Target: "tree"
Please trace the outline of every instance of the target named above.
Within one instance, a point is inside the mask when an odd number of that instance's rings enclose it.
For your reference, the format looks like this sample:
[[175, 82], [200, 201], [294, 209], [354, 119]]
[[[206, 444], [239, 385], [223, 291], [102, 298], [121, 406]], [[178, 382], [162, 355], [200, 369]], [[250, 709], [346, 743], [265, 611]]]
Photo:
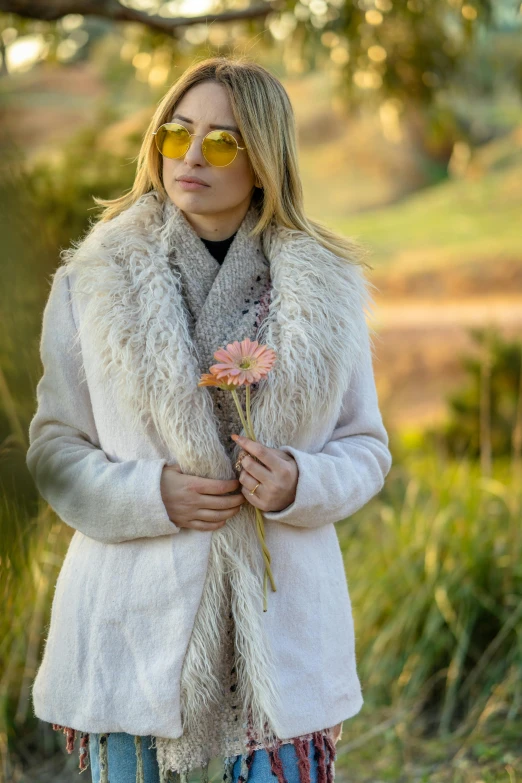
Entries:
[[[155, 12], [145, 12], [138, 0], [125, 0], [125, 4], [116, 0], [0, 0], [0, 11], [8, 12], [11, 26], [26, 22], [48, 25], [58, 39], [64, 32], [55, 25], [70, 15], [122, 25], [142, 26], [148, 49], [172, 47], [173, 39], [186, 49], [209, 45], [205, 36], [215, 23], [245, 23], [253, 38], [259, 33], [275, 40], [281, 54], [281, 71], [298, 64], [297, 72], [330, 66], [341, 101], [353, 112], [362, 107], [378, 112], [382, 123], [392, 130], [400, 126], [416, 149], [446, 171], [456, 141], [477, 145], [494, 135], [472, 118], [466, 100], [483, 97], [489, 80], [499, 71], [503, 89], [510, 85], [520, 92], [519, 74], [522, 70], [522, 54], [516, 37], [520, 32], [521, 21], [516, 0], [398, 0], [251, 0], [247, 7], [226, 9], [226, 2], [214, 3], [219, 12], [195, 16], [169, 17], [169, 4], [164, 0], [150, 0]], [[513, 36], [512, 45], [493, 41], [496, 29]], [[219, 49], [234, 51], [234, 31], [230, 25], [228, 37]]]
[[222, 13], [186, 17], [169, 17], [150, 14], [122, 4], [116, 0], [48, 0], [44, 3], [39, 0], [0, 0], [0, 11], [16, 14], [23, 18], [50, 22], [54, 22], [70, 14], [79, 14], [83, 16], [97, 16], [116, 22], [138, 22], [156, 31], [172, 35], [177, 29], [200, 23], [227, 22], [238, 20], [245, 20], [264, 17], [272, 10], [269, 2], [260, 1], [246, 8], [221, 12]]

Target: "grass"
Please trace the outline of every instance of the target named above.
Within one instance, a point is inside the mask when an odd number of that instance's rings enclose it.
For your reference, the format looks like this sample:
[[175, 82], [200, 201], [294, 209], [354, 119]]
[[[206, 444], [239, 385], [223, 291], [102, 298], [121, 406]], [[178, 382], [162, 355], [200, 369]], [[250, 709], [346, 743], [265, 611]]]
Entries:
[[499, 152], [496, 163], [475, 179], [446, 180], [386, 207], [330, 221], [331, 227], [343, 234], [357, 237], [372, 247], [372, 263], [377, 267], [392, 267], [405, 271], [433, 268], [443, 268], [450, 264], [490, 262], [501, 257], [522, 261], [522, 235], [519, 228], [522, 199], [522, 154], [514, 150], [512, 163], [507, 167]]
[[355, 619], [359, 670], [366, 698], [362, 714], [345, 723], [339, 750], [339, 773], [351, 781], [514, 781], [522, 763], [522, 531], [521, 527], [522, 487], [520, 468], [507, 460], [496, 460], [492, 476], [482, 476], [478, 464], [467, 459], [451, 462], [438, 454], [401, 454], [381, 495], [353, 517], [338, 524]]
[[[522, 759], [522, 721], [507, 722], [494, 716], [483, 724], [466, 740], [451, 738], [443, 741], [438, 737], [420, 737], [390, 711], [366, 711], [365, 707], [363, 713], [345, 724], [342, 738], [338, 746], [338, 757], [336, 763], [336, 779], [341, 783], [374, 783], [402, 781], [416, 783], [513, 783], [520, 780]], [[354, 730], [350, 729], [349, 723], [354, 723]]]

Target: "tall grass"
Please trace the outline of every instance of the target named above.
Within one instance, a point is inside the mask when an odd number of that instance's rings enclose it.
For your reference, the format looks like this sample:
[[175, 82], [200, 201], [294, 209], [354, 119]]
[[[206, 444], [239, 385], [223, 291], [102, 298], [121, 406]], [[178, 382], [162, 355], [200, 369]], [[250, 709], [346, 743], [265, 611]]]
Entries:
[[391, 470], [385, 490], [376, 502], [341, 524], [340, 534], [356, 621], [359, 668], [367, 697], [372, 705], [393, 705], [400, 716], [429, 734], [446, 737], [452, 732], [464, 737], [495, 712], [508, 722], [522, 716], [522, 487], [508, 460], [495, 462], [491, 478], [482, 476], [479, 463], [466, 459], [450, 462], [433, 453], [407, 456]]
[[44, 204], [38, 200], [34, 181], [15, 150], [3, 146], [0, 167], [0, 205], [1, 271], [0, 304], [1, 321], [0, 340], [0, 597], [2, 609], [0, 616], [0, 780], [16, 783], [27, 780], [25, 772], [35, 766], [38, 783], [58, 779], [52, 771], [47, 776], [41, 759], [54, 757], [60, 746], [60, 739], [49, 725], [33, 717], [30, 688], [41, 656], [54, 586], [72, 531], [56, 518], [46, 504], [40, 501], [25, 463], [28, 440], [28, 426], [35, 407], [35, 387], [41, 372], [38, 350], [42, 311], [49, 289], [49, 277], [57, 262], [59, 248], [54, 243], [55, 232], [51, 231]]
[[59, 571], [70, 537], [70, 532], [43, 501], [35, 517], [28, 520], [26, 511], [3, 497], [0, 502], [0, 525], [2, 532], [0, 547], [0, 593], [3, 611], [0, 615], [0, 780], [11, 783], [25, 780], [24, 773], [31, 768], [40, 769], [40, 783], [51, 779], [40, 766], [44, 757], [53, 757], [59, 749], [59, 740], [51, 726], [36, 719], [33, 714], [31, 699], [31, 688], [41, 655], [42, 642], [48, 627], [51, 600]]

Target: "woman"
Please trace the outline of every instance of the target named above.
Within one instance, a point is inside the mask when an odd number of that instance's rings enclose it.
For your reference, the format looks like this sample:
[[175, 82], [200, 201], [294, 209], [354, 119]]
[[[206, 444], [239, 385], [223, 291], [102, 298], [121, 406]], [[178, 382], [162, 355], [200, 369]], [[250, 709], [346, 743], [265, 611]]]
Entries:
[[[63, 252], [44, 314], [40, 349], [44, 371], [37, 388], [38, 409], [30, 425], [29, 467], [43, 497], [75, 531], [57, 581], [44, 656], [33, 686], [34, 714], [67, 734], [69, 752], [80, 733], [80, 769], [85, 768], [89, 747], [93, 781], [167, 781], [172, 771], [184, 778], [198, 765], [206, 776], [213, 756], [224, 756], [225, 780], [331, 783], [341, 723], [361, 710], [362, 696], [356, 669], [351, 607], [335, 523], [353, 514], [380, 491], [392, 463], [373, 378], [371, 343], [364, 312], [372, 300], [361, 268], [360, 247], [304, 216], [292, 108], [281, 82], [256, 63], [219, 57], [200, 61], [185, 72], [162, 100], [143, 139], [133, 190], [115, 201], [100, 201], [106, 211], [81, 242]], [[254, 440], [231, 438], [244, 433], [230, 391], [197, 385], [219, 348], [248, 337], [273, 349], [277, 360], [269, 374], [251, 386]], [[269, 590], [267, 612], [262, 605], [263, 557], [256, 530], [255, 508], [262, 510], [276, 591]]]

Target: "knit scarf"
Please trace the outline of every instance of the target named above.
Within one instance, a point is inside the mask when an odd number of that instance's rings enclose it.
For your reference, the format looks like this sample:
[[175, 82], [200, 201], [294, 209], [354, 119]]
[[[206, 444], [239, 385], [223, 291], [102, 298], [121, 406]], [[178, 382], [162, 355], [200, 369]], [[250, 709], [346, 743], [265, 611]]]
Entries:
[[[218, 362], [213, 355], [218, 348], [247, 337], [254, 340], [263, 319], [268, 313], [271, 288], [270, 265], [264, 254], [260, 236], [250, 238], [249, 234], [259, 219], [257, 208], [251, 204], [235, 236], [221, 265], [210, 253], [180, 209], [169, 200], [164, 204], [164, 222], [168, 226], [169, 260], [172, 270], [179, 278], [191, 336], [196, 351], [199, 371], [208, 373], [210, 366]], [[235, 445], [230, 436], [233, 432], [240, 433], [242, 429], [241, 421], [231, 393], [209, 386], [216, 413], [221, 443], [231, 458]], [[245, 411], [245, 387], [241, 386], [236, 390]], [[251, 395], [256, 393], [259, 382], [251, 385]]]
[[[252, 204], [233, 241], [222, 267], [213, 259], [179, 208], [152, 190], [112, 220], [95, 224], [80, 244], [62, 253], [68, 269], [76, 274], [71, 288], [82, 308], [79, 338], [93, 346], [101, 375], [106, 376], [130, 426], [141, 432], [147, 426], [169, 460], [176, 461], [185, 474], [224, 479], [237, 478], [233, 465], [241, 448], [228, 438], [232, 430], [244, 435], [228, 392], [197, 386], [201, 373], [209, 371], [215, 349], [248, 336], [274, 349], [277, 358], [273, 370], [252, 390], [251, 415], [256, 439], [274, 449], [286, 444], [313, 452], [324, 446], [325, 421], [335, 421], [351, 379], [360, 364], [366, 327], [364, 312], [371, 303], [368, 285], [360, 267], [336, 256], [305, 233], [271, 222], [259, 238], [248, 236], [258, 217]], [[226, 633], [230, 609], [233, 616], [239, 703], [248, 706], [255, 735], [277, 742], [277, 716], [284, 713], [277, 686], [275, 665], [263, 624], [262, 594], [264, 563], [256, 531], [254, 506], [246, 502], [225, 526], [212, 533], [207, 574], [181, 674], [181, 712], [184, 731], [194, 731], [202, 714], [221, 704], [222, 685], [215, 674], [222, 665], [221, 641]]]

